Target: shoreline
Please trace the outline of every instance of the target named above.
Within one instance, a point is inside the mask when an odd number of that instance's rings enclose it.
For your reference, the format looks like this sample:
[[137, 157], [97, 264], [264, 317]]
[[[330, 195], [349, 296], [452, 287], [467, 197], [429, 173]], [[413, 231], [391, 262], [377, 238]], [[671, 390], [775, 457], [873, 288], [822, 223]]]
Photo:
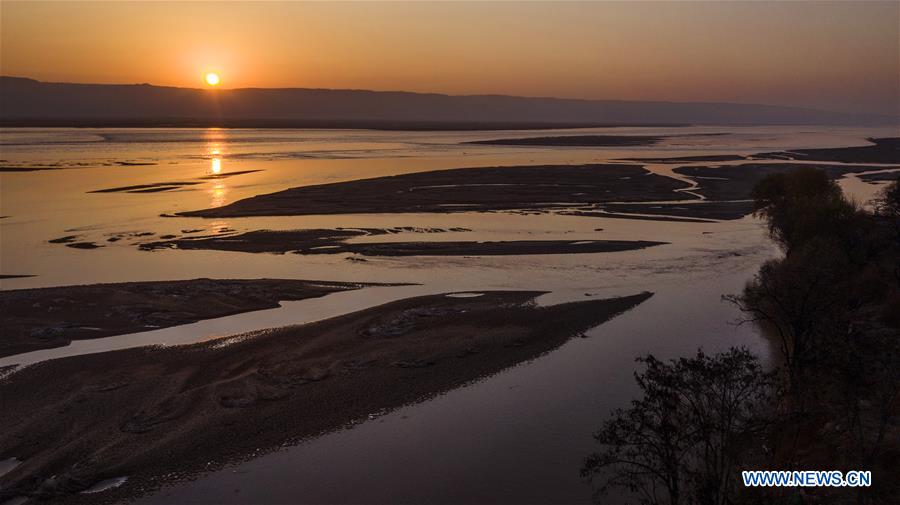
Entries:
[[575, 165], [532, 165], [479, 167], [447, 169], [297, 187], [238, 200], [220, 207], [180, 212], [177, 216], [212, 218], [299, 215], [328, 215], [370, 213], [406, 213], [413, 212], [446, 213], [469, 211], [549, 210], [601, 202], [622, 201], [674, 200], [682, 198], [675, 190], [687, 188], [686, 183], [667, 176], [657, 175], [638, 165], [606, 163]]
[[278, 279], [233, 280], [227, 279], [195, 279], [191, 280], [134, 282], [6, 290], [0, 291], [0, 317], [4, 338], [0, 346], [0, 358], [43, 349], [62, 347], [74, 340], [94, 339], [165, 328], [242, 313], [278, 307], [281, 301], [301, 300], [359, 288], [375, 284]]
[[353, 230], [306, 229], [302, 230], [257, 230], [236, 234], [195, 236], [140, 243], [139, 248], [148, 252], [161, 249], [233, 251], [237, 252], [314, 255], [323, 254], [352, 254], [367, 257], [448, 256], [475, 256], [569, 254], [581, 254], [615, 252], [635, 250], [666, 244], [666, 242], [638, 240], [607, 240], [601, 239], [567, 240], [466, 241], [349, 242], [345, 241], [352, 238], [383, 235], [383, 231], [375, 229]]
[[[651, 293], [538, 307], [533, 301], [540, 291], [493, 291], [470, 297], [432, 295], [407, 299], [314, 323], [172, 348], [139, 348], [72, 357], [37, 363], [0, 381], [0, 392], [12, 400], [0, 415], [0, 422], [10, 428], [0, 435], [0, 457], [15, 457], [22, 462], [1, 478], [0, 500], [22, 495], [50, 497], [63, 503], [112, 503], [156, 488], [165, 483], [251, 457], [341, 427], [372, 414], [419, 401], [537, 357], [650, 298]], [[127, 475], [128, 482], [99, 496], [74, 494], [99, 482]]]

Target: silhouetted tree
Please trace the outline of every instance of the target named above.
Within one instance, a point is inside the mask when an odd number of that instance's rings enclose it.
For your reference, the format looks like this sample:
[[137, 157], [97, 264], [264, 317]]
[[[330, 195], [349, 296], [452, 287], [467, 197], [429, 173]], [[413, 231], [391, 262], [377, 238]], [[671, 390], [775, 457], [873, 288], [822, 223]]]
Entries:
[[896, 180], [884, 187], [879, 193], [875, 201], [875, 209], [878, 214], [894, 218], [900, 218], [900, 175]]
[[821, 352], [827, 351], [823, 344], [831, 335], [845, 335], [849, 324], [847, 315], [850, 305], [849, 298], [852, 293], [848, 286], [845, 273], [849, 261], [834, 243], [814, 241], [783, 259], [766, 261], [740, 296], [731, 295], [724, 297], [750, 316], [746, 321], [763, 323], [775, 336], [793, 389], [800, 386], [803, 372], [818, 360]]
[[765, 219], [772, 238], [782, 246], [788, 256], [813, 241], [827, 241], [829, 248], [844, 255], [856, 265], [863, 265], [870, 261], [875, 253], [872, 249], [876, 242], [868, 239], [875, 229], [875, 224], [870, 215], [854, 202], [847, 200], [838, 185], [822, 171], [811, 168], [803, 168], [793, 172], [773, 174], [766, 177], [755, 186], [753, 192], [755, 214]]
[[[766, 219], [770, 234], [785, 250], [785, 258], [766, 262], [741, 295], [725, 297], [751, 316], [750, 320], [765, 322], [778, 336], [780, 349], [794, 389], [800, 385], [799, 376], [804, 369], [817, 363], [829, 352], [830, 341], [846, 336], [854, 312], [866, 303], [885, 295], [885, 282], [878, 263], [885, 253], [880, 228], [871, 215], [845, 199], [840, 189], [824, 172], [809, 167], [789, 173], [773, 174], [762, 180], [753, 190], [755, 214]], [[869, 275], [862, 275], [868, 269]]]
[[[821, 172], [809, 169], [766, 177], [754, 190], [756, 214], [766, 219], [770, 234], [784, 249], [786, 257], [766, 262], [740, 296], [726, 296], [750, 316], [750, 320], [763, 322], [775, 333], [790, 380], [788, 393], [780, 398], [781, 425], [769, 437], [778, 465], [788, 468], [826, 456], [837, 469], [865, 468], [874, 471], [876, 487], [827, 491], [834, 496], [860, 503], [893, 503], [899, 488], [886, 477], [896, 472], [900, 386], [900, 211], [900, 180], [885, 187], [875, 201], [875, 213], [869, 212], [846, 200], [838, 187]], [[828, 441], [815, 447], [809, 443], [809, 429]]]
[[[874, 202], [873, 201], [876, 215], [887, 222], [886, 226], [893, 230], [893, 245], [895, 249], [894, 253], [897, 255], [900, 250], [900, 175], [897, 179], [880, 190]], [[894, 271], [896, 284], [900, 287], [900, 265], [897, 265]]]
[[844, 200], [840, 188], [824, 172], [811, 168], [802, 168], [793, 172], [771, 174], [759, 182], [752, 191], [754, 213], [766, 221], [770, 234], [789, 254], [792, 249], [818, 233], [820, 227], [815, 224], [836, 215], [852, 211]]
[[616, 411], [593, 436], [604, 449], [587, 457], [581, 472], [594, 483], [596, 501], [610, 488], [622, 488], [632, 493], [642, 505], [666, 504], [719, 505], [732, 503], [740, 480], [737, 473], [741, 455], [746, 445], [753, 442], [768, 423], [767, 413], [774, 382], [773, 375], [764, 371], [755, 356], [745, 349], [734, 349], [709, 357], [700, 350], [694, 358], [681, 358], [665, 363], [650, 355], [637, 360], [647, 368], [634, 376], [642, 392], [642, 397], [633, 401], [630, 409]]

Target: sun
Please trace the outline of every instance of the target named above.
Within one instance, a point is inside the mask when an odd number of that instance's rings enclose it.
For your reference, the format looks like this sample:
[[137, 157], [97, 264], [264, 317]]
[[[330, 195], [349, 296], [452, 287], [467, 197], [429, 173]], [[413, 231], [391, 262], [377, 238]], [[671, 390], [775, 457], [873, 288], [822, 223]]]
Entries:
[[213, 72], [212, 72], [205, 74], [205, 81], [208, 85], [213, 86], [217, 86], [220, 82], [220, 78], [218, 74]]

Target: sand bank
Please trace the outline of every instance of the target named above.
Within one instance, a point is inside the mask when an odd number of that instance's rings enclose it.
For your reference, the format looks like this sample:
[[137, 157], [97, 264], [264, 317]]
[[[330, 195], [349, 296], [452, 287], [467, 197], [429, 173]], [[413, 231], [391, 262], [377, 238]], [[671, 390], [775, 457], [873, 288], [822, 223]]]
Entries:
[[698, 180], [700, 187], [694, 191], [703, 195], [710, 200], [747, 200], [751, 198], [752, 189], [755, 185], [769, 174], [790, 172], [803, 168], [813, 168], [824, 171], [831, 179], [838, 179], [847, 174], [887, 169], [889, 167], [869, 165], [815, 164], [803, 163], [746, 163], [733, 165], [713, 166], [689, 166], [675, 168], [673, 172]]
[[143, 250], [170, 249], [191, 249], [278, 253], [321, 254], [353, 253], [365, 256], [444, 256], [562, 254], [610, 252], [640, 249], [663, 244], [665, 242], [613, 240], [532, 240], [510, 241], [455, 241], [379, 242], [349, 243], [345, 241], [350, 238], [386, 234], [384, 229], [307, 229], [303, 230], [259, 230], [233, 235], [207, 235], [149, 242], [139, 245]]
[[221, 207], [182, 213], [178, 215], [213, 218], [218, 217], [375, 213], [491, 211], [525, 209], [546, 209], [607, 201], [675, 200], [683, 197], [674, 191], [688, 187], [686, 183], [664, 176], [653, 174], [639, 166], [616, 164], [592, 164], [588, 165], [556, 165], [466, 168], [424, 172], [294, 188], [241, 200]]
[[466, 144], [512, 146], [538, 146], [581, 147], [649, 146], [654, 145], [666, 137], [662, 136], [638, 136], [616, 135], [575, 135], [573, 136], [555, 136], [499, 139], [483, 140], [467, 142]]
[[360, 288], [361, 284], [274, 279], [240, 280], [197, 279], [193, 280], [119, 283], [0, 291], [0, 325], [3, 329], [3, 338], [0, 342], [0, 356], [8, 356], [36, 350], [64, 346], [72, 340], [91, 339], [168, 327], [244, 312], [277, 307], [280, 301], [297, 300], [322, 296], [334, 292]]
[[[0, 501], [19, 495], [51, 497], [58, 503], [109, 503], [155, 488], [162, 483], [219, 467], [222, 463], [251, 457], [456, 387], [537, 356], [648, 299], [649, 293], [604, 300], [588, 300], [540, 308], [532, 302], [538, 292], [487, 292], [477, 297], [426, 296], [403, 300], [319, 322], [177, 347], [132, 349], [59, 359], [36, 364], [0, 380], [0, 395], [6, 400], [0, 415], [0, 457], [15, 457], [22, 463], [0, 478]], [[128, 475], [128, 480], [119, 487], [94, 496], [73, 494], [104, 480]]]

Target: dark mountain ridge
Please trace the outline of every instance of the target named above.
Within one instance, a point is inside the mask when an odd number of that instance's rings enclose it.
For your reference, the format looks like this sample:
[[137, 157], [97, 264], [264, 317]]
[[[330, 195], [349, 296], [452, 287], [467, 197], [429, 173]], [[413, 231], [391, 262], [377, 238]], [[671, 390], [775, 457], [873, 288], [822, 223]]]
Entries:
[[25, 78], [0, 76], [0, 124], [10, 126], [137, 126], [147, 125], [200, 126], [318, 126], [327, 127], [420, 125], [425, 128], [438, 125], [537, 126], [594, 126], [627, 124], [896, 124], [898, 117], [842, 113], [780, 106], [727, 103], [614, 101], [485, 95], [457, 96], [408, 92], [295, 88], [192, 89], [149, 85], [47, 83]]

